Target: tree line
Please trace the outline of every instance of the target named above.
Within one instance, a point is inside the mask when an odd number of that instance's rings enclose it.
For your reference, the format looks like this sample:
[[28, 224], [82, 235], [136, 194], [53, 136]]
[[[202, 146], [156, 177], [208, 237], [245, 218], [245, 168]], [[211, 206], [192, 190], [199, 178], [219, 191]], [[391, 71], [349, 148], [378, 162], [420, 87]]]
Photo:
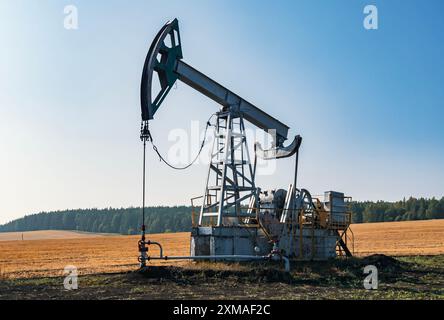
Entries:
[[365, 201], [367, 202], [354, 202], [351, 204], [352, 212], [352, 222], [357, 223], [402, 221], [415, 220], [442, 219], [444, 218], [444, 196], [440, 200], [433, 198], [429, 199], [425, 198], [415, 198], [411, 197], [408, 200], [404, 199], [400, 201], [394, 202], [379, 201], [375, 202]]
[[[129, 208], [83, 209], [45, 212], [29, 215], [0, 226], [0, 232], [4, 232], [46, 230], [72, 230], [101, 233], [136, 234], [140, 232], [142, 217], [142, 209], [139, 207], [131, 207]], [[191, 207], [183, 206], [177, 206], [173, 207], [150, 207], [145, 209], [146, 232], [151, 233], [177, 232], [189, 230], [191, 226]]]
[[[140, 232], [141, 220], [141, 207], [131, 207], [129, 208], [85, 209], [45, 212], [29, 215], [0, 226], [0, 232], [5, 232], [45, 230], [74, 230], [101, 233], [136, 234]], [[352, 216], [352, 222], [357, 223], [436, 219], [444, 219], [444, 196], [440, 199], [412, 198], [396, 202], [377, 201], [351, 202]], [[147, 233], [179, 232], [191, 230], [191, 206], [175, 206], [173, 207], [152, 207], [146, 208], [146, 217], [145, 221]]]

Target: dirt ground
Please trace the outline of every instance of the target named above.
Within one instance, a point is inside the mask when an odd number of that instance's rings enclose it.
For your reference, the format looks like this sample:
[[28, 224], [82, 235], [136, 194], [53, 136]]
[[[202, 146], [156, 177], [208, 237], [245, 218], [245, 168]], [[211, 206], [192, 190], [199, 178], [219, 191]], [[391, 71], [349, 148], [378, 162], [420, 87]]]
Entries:
[[[0, 299], [126, 299], [215, 299], [220, 300], [231, 299], [380, 299], [444, 299], [444, 255], [432, 256], [416, 256], [394, 258], [382, 255], [375, 255], [363, 258], [337, 259], [325, 262], [309, 263], [294, 263], [290, 273], [285, 272], [280, 264], [226, 263], [196, 263], [188, 267], [153, 266], [146, 270], [120, 273], [87, 275], [78, 277], [78, 290], [64, 290], [62, 277], [23, 279], [5, 279], [0, 282]], [[363, 283], [365, 276], [362, 269], [369, 264], [376, 266], [378, 270], [378, 288], [374, 290], [366, 290]]]

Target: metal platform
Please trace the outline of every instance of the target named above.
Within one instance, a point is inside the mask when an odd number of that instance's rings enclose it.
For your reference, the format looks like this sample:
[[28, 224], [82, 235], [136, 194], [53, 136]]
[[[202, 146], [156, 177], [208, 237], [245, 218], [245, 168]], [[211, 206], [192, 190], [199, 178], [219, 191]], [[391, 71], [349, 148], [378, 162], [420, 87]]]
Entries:
[[226, 227], [222, 226], [211, 226], [207, 227], [193, 227], [191, 234], [191, 256], [208, 255], [264, 255], [269, 253], [272, 247], [263, 231], [257, 227], [235, 226], [230, 226]]

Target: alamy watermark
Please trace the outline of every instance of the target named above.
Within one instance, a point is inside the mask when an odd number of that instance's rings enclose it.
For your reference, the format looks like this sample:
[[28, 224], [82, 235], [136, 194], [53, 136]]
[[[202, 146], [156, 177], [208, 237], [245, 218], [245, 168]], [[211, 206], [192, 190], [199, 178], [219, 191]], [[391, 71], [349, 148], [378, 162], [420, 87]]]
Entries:
[[364, 274], [367, 275], [364, 280], [364, 288], [367, 290], [374, 290], [378, 289], [378, 282], [379, 284], [378, 275], [378, 270], [376, 266], [372, 265], [366, 265], [364, 269]]
[[[218, 148], [222, 148], [219, 143], [223, 143], [224, 137], [217, 141], [217, 134], [214, 129], [204, 132], [200, 130], [200, 121], [191, 121], [189, 130], [182, 128], [177, 128], [171, 129], [168, 133], [168, 141], [173, 143], [166, 149], [159, 150], [163, 157], [171, 164], [175, 166], [184, 166], [190, 163], [198, 155], [202, 141], [206, 141], [202, 152], [194, 163], [208, 166], [212, 160], [212, 156], [218, 152]], [[246, 164], [253, 165], [256, 160], [257, 175], [267, 176], [274, 174], [277, 168], [277, 163], [276, 159], [265, 160], [255, 156], [255, 143], [258, 141], [263, 149], [267, 149], [272, 147], [276, 138], [276, 134], [275, 130], [265, 131], [254, 128], [246, 127], [244, 133], [246, 144], [242, 144], [243, 150], [240, 147], [241, 143], [239, 139], [236, 140], [236, 144], [230, 147], [236, 148], [236, 153], [232, 155], [238, 158], [232, 160], [238, 160], [242, 157], [241, 152], [244, 151], [243, 158]], [[233, 134], [236, 135], [240, 134], [239, 130], [233, 130]], [[249, 151], [245, 150], [246, 145]], [[227, 151], [226, 148], [220, 151]], [[223, 158], [224, 154], [219, 155]], [[156, 140], [153, 144], [157, 144]], [[231, 158], [231, 154], [227, 157]]]
[[363, 25], [366, 30], [377, 30], [378, 28], [378, 8], [374, 5], [366, 5], [364, 8], [363, 13], [367, 16], [365, 16], [363, 21]]
[[69, 265], [64, 268], [64, 273], [66, 276], [64, 279], [63, 284], [65, 289], [68, 290], [77, 290], [78, 288], [78, 276], [77, 269], [75, 266]]
[[79, 28], [78, 11], [77, 7], [74, 5], [66, 5], [64, 8], [63, 12], [65, 16], [64, 17], [63, 24], [65, 29], [68, 30], [76, 30]]

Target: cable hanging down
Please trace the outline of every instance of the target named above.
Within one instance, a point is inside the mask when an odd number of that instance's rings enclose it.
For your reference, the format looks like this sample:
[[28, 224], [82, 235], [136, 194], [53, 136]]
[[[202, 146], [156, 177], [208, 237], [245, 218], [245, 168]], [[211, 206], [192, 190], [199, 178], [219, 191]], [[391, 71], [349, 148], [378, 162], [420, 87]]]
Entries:
[[183, 167], [178, 167], [171, 164], [161, 155], [156, 145], [154, 144], [153, 139], [148, 126], [148, 121], [143, 121], [141, 125], [141, 139], [144, 143], [148, 140], [152, 145], [153, 149], [158, 156], [160, 161], [164, 162], [166, 165], [175, 170], [184, 170], [192, 166], [196, 162], [200, 155], [205, 145], [208, 128], [212, 125], [210, 121], [215, 114], [212, 114], [207, 121], [202, 142], [201, 142], [199, 150], [195, 157], [190, 163]]
[[159, 157], [160, 161], [162, 161], [167, 165], [173, 169], [178, 170], [184, 170], [188, 168], [196, 162], [202, 151], [205, 145], [208, 128], [211, 126], [211, 118], [216, 114], [212, 114], [207, 121], [203, 139], [198, 152], [196, 156], [191, 163], [183, 167], [177, 167], [172, 165], [162, 156], [158, 150], [157, 146], [154, 144], [152, 136], [149, 129], [149, 125], [148, 121], [142, 121], [141, 126], [140, 134], [140, 138], [143, 143], [143, 175], [142, 216], [141, 232], [142, 234], [141, 240], [138, 242], [139, 250], [141, 254], [139, 257], [139, 262], [141, 263], [141, 267], [144, 267], [146, 262], [148, 249], [145, 242], [146, 238], [145, 236], [146, 232], [145, 219], [145, 208], [146, 186], [146, 142], [149, 141], [152, 145], [153, 149]]

